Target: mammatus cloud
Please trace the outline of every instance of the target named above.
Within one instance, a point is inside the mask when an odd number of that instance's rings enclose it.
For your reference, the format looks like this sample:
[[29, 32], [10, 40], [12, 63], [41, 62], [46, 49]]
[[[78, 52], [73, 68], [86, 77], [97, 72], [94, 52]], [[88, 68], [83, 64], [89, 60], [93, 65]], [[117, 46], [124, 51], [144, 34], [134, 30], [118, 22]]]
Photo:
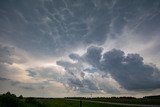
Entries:
[[[0, 3], [0, 75], [0, 84], [3, 89], [2, 93], [9, 89], [16, 87], [20, 87], [18, 93], [22, 91], [27, 95], [38, 95], [42, 90], [37, 91], [37, 89], [41, 89], [44, 87], [49, 87], [44, 89], [48, 94], [53, 93], [59, 96], [60, 89], [70, 89], [85, 93], [89, 92], [106, 93], [117, 93], [121, 92], [121, 89], [133, 90], [146, 90], [159, 89], [159, 70], [160, 64], [159, 60], [160, 50], [160, 4], [160, 0], [80, 0], [40, 0], [36, 1], [30, 0], [1, 0]], [[157, 67], [146, 63], [151, 62], [156, 63]], [[9, 86], [8, 81], [13, 85]], [[137, 54], [127, 54], [129, 53], [139, 53]], [[147, 92], [151, 94], [153, 91]], [[33, 89], [32, 93], [28, 94]], [[63, 92], [63, 97], [66, 96]]]
[[37, 56], [46, 55], [59, 56], [63, 55], [68, 52], [75, 49], [83, 44], [84, 46], [92, 44], [101, 45], [109, 38], [117, 39], [117, 37], [121, 37], [123, 33], [124, 28], [127, 26], [131, 33], [138, 33], [141, 38], [149, 40], [157, 34], [159, 34], [159, 21], [160, 17], [159, 12], [159, 6], [160, 4], [158, 0], [151, 1], [141, 0], [142, 1], [136, 0], [132, 1], [125, 0], [121, 1], [117, 0], [108, 1], [104, 0], [72, 1], [73, 0], [65, 1], [48, 0], [32, 1], [25, 1], [8, 0], [4, 1], [1, 1], [0, 6], [0, 25], [1, 23], [0, 32], [0, 42], [9, 44], [25, 50], [26, 51]]
[[[146, 64], [143, 62], [143, 58], [138, 54], [129, 54], [125, 55], [125, 53], [121, 50], [113, 49], [102, 54], [102, 49], [103, 48], [99, 47], [92, 46], [88, 48], [86, 53], [85, 53], [81, 56], [74, 54], [68, 55], [72, 58], [71, 59], [75, 60], [76, 59], [82, 61], [82, 60], [84, 61], [80, 63], [88, 63], [92, 68], [96, 68], [97, 69], [96, 72], [97, 73], [100, 75], [102, 75], [102, 73], [105, 73], [106, 75], [110, 75], [112, 79], [113, 79], [123, 88], [129, 90], [152, 90], [160, 88], [160, 79], [158, 78], [160, 75], [160, 71], [157, 67], [152, 65]], [[79, 87], [83, 87], [83, 81], [87, 81], [85, 85], [86, 85], [93, 88], [91, 90], [100, 90], [102, 85], [97, 85], [100, 84], [101, 83], [95, 82], [95, 85], [93, 85], [92, 81], [97, 81], [99, 80], [94, 80], [95, 78], [85, 80], [85, 76], [84, 75], [84, 79], [81, 80], [77, 78], [76, 73], [78, 72], [72, 71], [73, 77], [75, 77], [76, 78], [69, 79], [69, 85], [71, 86], [73, 85]], [[77, 65], [79, 65], [77, 62], [75, 67], [75, 65], [70, 63], [70, 62], [65, 61], [65, 64], [63, 61], [63, 64], [57, 63], [65, 68], [68, 73], [69, 71], [70, 70], [68, 69], [76, 67], [74, 68], [77, 69]], [[81, 72], [88, 71], [85, 69], [82, 71], [78, 71], [79, 73]], [[86, 68], [83, 66], [81, 66], [81, 68]], [[73, 59], [73, 56], [77, 56], [75, 57]], [[93, 74], [94, 74], [94, 72], [90, 73]], [[104, 77], [105, 78], [107, 78], [108, 77]], [[103, 78], [103, 76], [101, 77], [102, 78]], [[112, 86], [107, 86], [110, 87]]]

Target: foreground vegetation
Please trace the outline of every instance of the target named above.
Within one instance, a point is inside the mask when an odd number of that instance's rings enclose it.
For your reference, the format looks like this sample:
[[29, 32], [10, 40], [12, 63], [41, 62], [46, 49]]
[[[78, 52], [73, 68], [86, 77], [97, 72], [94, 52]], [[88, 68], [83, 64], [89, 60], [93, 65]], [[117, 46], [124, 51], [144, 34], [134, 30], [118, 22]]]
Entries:
[[[23, 96], [22, 95], [18, 97], [16, 95], [12, 94], [9, 92], [5, 93], [7, 94], [0, 95], [0, 107], [80, 107], [80, 100], [82, 100], [82, 107], [116, 107], [122, 107], [124, 106], [109, 104], [93, 102], [88, 102], [91, 101], [95, 101], [112, 102], [118, 103], [141, 104], [155, 104], [160, 105], [160, 98], [157, 96], [147, 97], [139, 99], [138, 99], [131, 97], [122, 97], [118, 98], [114, 97], [110, 98], [76, 98], [35, 98], [31, 97], [27, 98], [23, 98]], [[70, 100], [73, 99], [75, 100]]]
[[[63, 98], [34, 98], [30, 97], [30, 98], [17, 97], [13, 94], [8, 93], [6, 94], [2, 94], [4, 95], [0, 96], [0, 107], [80, 107], [80, 101], [74, 101]], [[87, 102], [83, 102], [82, 105], [82, 107], [98, 107], [96, 106], [103, 107], [122, 107], [124, 106], [119, 106], [104, 104], [95, 103]]]
[[[15, 96], [17, 95], [12, 94], [8, 92], [9, 93], [4, 94], [0, 96], [0, 107], [79, 107], [80, 105], [80, 101], [75, 101], [69, 100], [65, 98], [31, 98], [33, 97], [25, 98], [21, 97], [23, 96], [17, 97]], [[82, 107], [98, 107], [96, 106], [103, 107], [124, 107], [122, 106], [118, 106], [106, 104], [93, 103], [89, 102], [83, 102], [82, 105]]]
[[160, 105], [160, 96], [159, 95], [157, 96], [148, 96], [141, 98], [127, 97], [106, 97], [108, 98], [104, 97], [92, 98], [88, 98], [82, 97], [84, 98], [80, 98], [76, 97], [78, 98], [73, 97], [71, 98], [71, 97], [67, 99], [79, 99], [80, 99], [92, 101], [95, 101], [108, 102], [122, 103], [131, 104], [140, 104], [155, 105]]

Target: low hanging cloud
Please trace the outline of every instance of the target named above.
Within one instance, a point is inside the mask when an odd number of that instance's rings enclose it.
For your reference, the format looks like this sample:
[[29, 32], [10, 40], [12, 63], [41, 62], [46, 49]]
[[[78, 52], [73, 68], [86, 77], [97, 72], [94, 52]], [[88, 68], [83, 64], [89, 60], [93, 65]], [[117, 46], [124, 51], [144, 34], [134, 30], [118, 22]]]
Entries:
[[26, 81], [24, 80], [29, 79], [28, 76], [26, 76], [25, 70], [22, 68], [17, 66], [19, 62], [22, 62], [24, 58], [18, 57], [18, 55], [16, 55], [16, 48], [12, 46], [1, 44], [0, 45], [0, 74], [2, 78], [11, 79], [9, 80], [18, 81]]
[[120, 50], [112, 49], [112, 50], [107, 52], [103, 54], [103, 58], [101, 64], [101, 69], [105, 71], [104, 72], [108, 73], [107, 72], [111, 74], [111, 75], [120, 85], [126, 89], [131, 90], [140, 90], [151, 89], [155, 89], [160, 88], [160, 79], [158, 78], [160, 75], [160, 70], [155, 66], [150, 65], [143, 62], [143, 58], [138, 54], [129, 54], [125, 56], [125, 54], [124, 52]]
[[47, 67], [38, 67], [36, 68], [29, 68], [26, 70], [28, 75], [29, 76], [35, 78], [33, 79], [37, 79], [45, 81], [57, 81], [62, 82], [63, 81], [62, 77], [63, 79], [63, 72], [61, 72], [57, 69], [59, 68]]
[[102, 48], [98, 47], [96, 47], [92, 46], [88, 48], [87, 51], [83, 56], [84, 59], [94, 67], [95, 67], [99, 66], [101, 57], [102, 57], [101, 52], [102, 54]]
[[[86, 67], [84, 66], [86, 65], [83, 65], [81, 61], [76, 62], [74, 63], [66, 61], [64, 61], [60, 60], [62, 61], [57, 61], [57, 65], [64, 67], [65, 71], [66, 71], [65, 74], [64, 76], [63, 74], [63, 78], [64, 82], [63, 83], [66, 87], [66, 88], [78, 91], [85, 93], [91, 92], [95, 92], [99, 91], [98, 88], [98, 86], [96, 86], [95, 81], [94, 81], [91, 79], [87, 77], [85, 76], [87, 76], [85, 72], [84, 73], [82, 68]], [[73, 58], [73, 60], [82, 60], [82, 58], [78, 59], [77, 58]], [[76, 55], [75, 53], [74, 55]]]
[[[97, 70], [93, 72], [90, 73], [92, 74], [97, 73], [100, 75], [103, 73], [107, 75], [109, 74], [113, 80], [114, 79], [122, 88], [129, 90], [152, 90], [160, 88], [160, 80], [159, 78], [160, 74], [160, 70], [154, 65], [153, 67], [153, 64], [145, 64], [142, 57], [138, 54], [133, 54], [133, 53], [125, 55], [125, 53], [121, 50], [115, 49], [102, 53], [103, 48], [99, 47], [92, 46], [88, 48], [86, 53], [85, 53], [81, 56], [77, 54], [72, 54], [68, 56], [73, 60], [77, 60], [80, 61], [76, 63], [77, 65], [75, 66], [77, 66], [79, 62], [84, 63], [86, 63], [90, 65], [91, 67], [89, 68], [93, 68]], [[71, 66], [77, 68], [72, 64], [66, 61], [63, 61], [68, 63], [66, 64], [62, 63], [60, 64], [58, 60], [58, 65], [62, 66], [68, 71]], [[76, 82], [77, 80], [76, 78], [75, 81], [69, 82], [72, 83], [76, 84], [80, 83], [82, 87], [83, 85], [82, 81], [86, 81], [86, 80], [79, 81], [78, 83]], [[103, 85], [99, 83], [99, 85], [96, 86], [99, 88], [92, 88], [95, 89], [100, 90], [104, 84]], [[82, 66], [80, 67], [83, 68], [84, 71], [82, 72], [86, 72], [86, 69], [89, 69]], [[90, 81], [96, 81], [95, 84], [97, 83], [97, 80], [88, 80]], [[107, 89], [112, 89], [113, 92], [114, 88], [109, 88]], [[73, 69], [72, 73], [75, 74], [74, 70]], [[100, 78], [108, 78], [106, 77], [100, 76], [102, 77]], [[105, 90], [103, 86], [103, 91]], [[73, 75], [76, 77], [78, 76]], [[88, 83], [87, 86], [89, 86]], [[81, 72], [83, 71], [78, 71]], [[97, 85], [92, 85], [95, 86]], [[85, 79], [85, 75], [84, 78]]]
[[[67, 88], [78, 91], [84, 93], [99, 93], [104, 92], [115, 93], [119, 93], [118, 87], [114, 86], [111, 84], [109, 82], [110, 79], [109, 78], [105, 79], [102, 79], [102, 75], [97, 72], [95, 72], [99, 69], [95, 68], [100, 65], [97, 64], [100, 63], [99, 61], [102, 56], [101, 57], [102, 48], [90, 47], [87, 51], [87, 53], [86, 53], [81, 56], [77, 54], [74, 53], [69, 55], [70, 59], [74, 60], [72, 61], [74, 62], [63, 60], [57, 61], [57, 65], [62, 66], [65, 70], [66, 71], [63, 79], [66, 79], [66, 81], [64, 84]], [[93, 62], [92, 65], [93, 63], [95, 67], [94, 67], [92, 67], [89, 63], [89, 62]], [[106, 88], [105, 86], [104, 88], [104, 84], [107, 84]], [[97, 52], [95, 53], [91, 53], [95, 51]], [[96, 59], [92, 59], [93, 56]], [[96, 60], [97, 62], [95, 62]], [[98, 61], [97, 60], [98, 58]]]

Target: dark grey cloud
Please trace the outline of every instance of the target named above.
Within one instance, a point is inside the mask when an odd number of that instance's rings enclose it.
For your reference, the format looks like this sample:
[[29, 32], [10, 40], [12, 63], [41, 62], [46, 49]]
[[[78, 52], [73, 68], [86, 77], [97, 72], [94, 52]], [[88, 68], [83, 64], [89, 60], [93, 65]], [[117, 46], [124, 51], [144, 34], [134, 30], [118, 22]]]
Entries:
[[5, 81], [9, 79], [6, 78], [0, 77], [0, 81]]
[[20, 83], [16, 86], [22, 89], [29, 90], [30, 91], [34, 91], [35, 89], [35, 91], [39, 89], [43, 89], [47, 87], [48, 87], [49, 83], [50, 82], [44, 81], [43, 82], [35, 83]]
[[[1, 5], [1, 31], [2, 36], [1, 37], [2, 42], [3, 40], [17, 46], [17, 47], [22, 48], [29, 52], [39, 54], [51, 54], [56, 53], [60, 54], [62, 49], [70, 48], [71, 47], [76, 46], [81, 42], [87, 43], [88, 42], [95, 42], [100, 43], [105, 40], [105, 31], [107, 25], [103, 26], [103, 22], [102, 20], [99, 24], [99, 21], [97, 17], [95, 21], [93, 27], [93, 31], [91, 27], [91, 34], [88, 34], [88, 26], [86, 22], [85, 21], [86, 18], [89, 17], [88, 21], [90, 18], [85, 11], [88, 10], [88, 4], [93, 4], [91, 1], [87, 2], [82, 2], [82, 6], [78, 1], [59, 1], [61, 2], [55, 1], [36, 1], [38, 2], [32, 1], [15, 1], [7, 0], [9, 1], [2, 2]], [[99, 34], [99, 36], [95, 35], [94, 33], [98, 34], [100, 32], [104, 32], [104, 34], [103, 35]], [[95, 7], [91, 5], [91, 10]], [[92, 18], [93, 14], [95, 18], [95, 16], [92, 12], [91, 16]], [[95, 27], [98, 25], [100, 28]], [[92, 37], [94, 39], [89, 39]], [[100, 30], [102, 29], [103, 31]]]
[[123, 51], [114, 49], [108, 52], [104, 53], [103, 57], [104, 61], [102, 63], [102, 69], [110, 73], [115, 80], [123, 87], [129, 90], [154, 89], [160, 88], [160, 79], [156, 78], [160, 75], [160, 71], [157, 67], [146, 64], [144, 64], [143, 59], [139, 54], [129, 54], [126, 56], [125, 56]]
[[89, 0], [76, 1], [70, 0], [62, 0], [58, 1], [54, 0], [43, 0], [35, 1], [29, 0], [25, 1], [25, 0], [20, 1], [14, 0], [6, 0], [0, 2], [0, 25], [1, 23], [0, 32], [0, 42], [4, 42], [9, 44], [14, 45], [27, 51], [35, 55], [55, 55], [53, 56], [64, 54], [77, 47], [83, 43], [85, 45], [91, 44], [95, 44], [100, 45], [104, 43], [108, 37], [116, 38], [117, 36], [119, 37], [123, 31], [123, 28], [126, 26], [134, 32], [142, 34], [142, 37], [145, 36], [144, 40], [149, 37], [153, 36], [158, 33], [159, 29], [160, 17], [159, 11], [160, 7], [160, 3], [159, 0], [150, 1], [146, 0], [133, 0], [125, 0], [121, 1], [117, 0], [93, 0], [95, 1]]
[[[67, 88], [71, 89], [84, 93], [103, 92], [117, 93], [119, 92], [118, 89], [117, 89], [107, 82], [109, 82], [109, 80], [101, 80], [102, 78], [102, 76], [94, 74], [95, 73], [99, 70], [100, 64], [102, 48], [100, 47], [92, 46], [88, 48], [86, 53], [80, 56], [81, 55], [75, 54], [73, 53], [69, 55], [69, 58], [73, 60], [73, 61], [76, 60], [76, 62], [72, 62], [65, 60], [61, 60], [57, 61], [57, 65], [61, 66], [66, 70], [65, 75], [63, 75], [63, 78], [65, 82], [63, 82], [66, 87]], [[87, 64], [89, 67], [84, 66]], [[104, 84], [108, 86], [104, 87]], [[100, 82], [104, 81], [103, 82], [103, 83]], [[100, 76], [100, 78], [98, 77]]]
[[[99, 91], [97, 86], [95, 84], [92, 79], [88, 79], [85, 77], [85, 73], [83, 69], [84, 67], [82, 63], [82, 60], [81, 59], [84, 59], [78, 55], [79, 56], [78, 58], [81, 60], [78, 60], [78, 62], [72, 63], [73, 62], [64, 61], [60, 60], [62, 61], [57, 61], [57, 64], [63, 67], [64, 67], [65, 71], [66, 71], [65, 74], [64, 76], [63, 74], [63, 80], [66, 82], [63, 82], [64, 84], [67, 88], [82, 92], [86, 93], [87, 92], [94, 92]], [[71, 59], [75, 60], [75, 59], [75, 58], [71, 57], [72, 55], [74, 56], [74, 55], [78, 56], [76, 54], [72, 54], [70, 55], [68, 56], [70, 57], [72, 58]]]
[[[109, 84], [104, 83], [100, 83], [99, 85], [100, 89], [98, 90], [103, 90], [105, 92], [112, 94], [120, 94], [120, 91], [114, 87], [113, 87]], [[110, 85], [111, 86], [106, 86], [106, 85]]]
[[[44, 81], [35, 83], [26, 83], [22, 82], [9, 79], [1, 77], [0, 76], [0, 80], [1, 84], [0, 83], [1, 86], [5, 86], [7, 83], [8, 87], [9, 88], [11, 85], [13, 89], [13, 87], [16, 88], [17, 90], [21, 89], [20, 90], [24, 89], [25, 90], [34, 91], [38, 89], [43, 89], [49, 86], [50, 83], [48, 81]], [[14, 91], [12, 89], [6, 89], [9, 90]], [[6, 88], [7, 88], [7, 87], [3, 87]]]
[[77, 64], [66, 61], [61, 60], [56, 62], [56, 63], [58, 63], [56, 64], [62, 66], [66, 68], [68, 68], [76, 65]]
[[22, 62], [23, 58], [19, 58], [16, 54], [16, 50], [15, 47], [11, 46], [5, 45], [0, 44], [0, 76], [1, 74], [2, 78], [5, 78], [11, 80], [17, 78], [14, 76], [22, 74], [21, 69], [17, 67], [13, 66], [12, 67], [13, 63], [18, 63], [23, 62], [23, 60]]
[[[123, 49], [129, 45], [136, 48], [132, 51], [139, 50], [138, 43], [142, 45], [142, 53], [151, 54], [146, 57], [150, 56], [156, 59], [159, 55], [160, 46], [158, 41], [160, 40], [159, 32], [160, 30], [160, 0], [84, 0], [40, 0], [36, 1], [30, 0], [6, 0], [4, 1], [0, 1], [0, 65], [1, 82], [8, 78], [13, 79], [22, 72], [17, 68], [12, 66], [13, 63], [20, 64], [27, 59], [23, 59], [23, 55], [28, 58], [31, 57], [31, 60], [38, 58], [43, 59], [53, 57], [56, 59], [64, 55], [65, 56], [72, 52], [69, 56], [72, 62], [63, 60], [57, 61], [57, 65], [62, 66], [66, 72], [63, 78], [59, 74], [53, 73], [51, 68], [32, 68], [28, 67], [26, 71], [31, 78], [41, 78], [49, 80], [56, 80], [72, 87], [76, 87], [79, 91], [88, 92], [92, 90], [97, 91], [102, 90], [106, 92], [117, 92], [116, 88], [105, 82], [102, 84], [95, 82], [98, 80], [93, 78], [97, 72], [103, 78], [109, 78], [102, 76], [110, 74], [123, 88], [130, 90], [137, 90], [154, 89], [159, 88], [159, 69], [155, 66], [149, 64], [145, 64], [142, 57], [138, 54], [130, 54], [126, 55], [122, 50], [113, 49], [103, 54], [101, 46], [108, 43], [114, 48]], [[75, 51], [83, 48], [90, 46], [85, 54], [81, 55]], [[105, 49], [111, 49], [110, 46], [106, 46]], [[29, 83], [28, 85], [23, 87], [30, 87]], [[63, 79], [56, 78], [59, 76]], [[144, 43], [147, 44], [145, 48]], [[78, 54], [72, 53], [73, 51]], [[132, 37], [134, 41], [131, 41]], [[120, 43], [124, 41], [128, 42]], [[108, 87], [105, 87], [106, 83]]]
[[[21, 84], [21, 82], [17, 81], [10, 80], [12, 86], [16, 86], [20, 84]], [[24, 83], [22, 83], [22, 84], [23, 84]]]
[[39, 79], [45, 79], [49, 81], [55, 81], [62, 82], [63, 80], [63, 75], [58, 71], [56, 71], [58, 70], [51, 67], [36, 67], [34, 68], [29, 68], [26, 70], [28, 74], [28, 76]]
[[[74, 73], [71, 69], [72, 67], [68, 68], [68, 67], [69, 66], [65, 67], [69, 69], [66, 69], [67, 71], [65, 75], [63, 75], [59, 73], [56, 73], [58, 72], [53, 70], [55, 69], [49, 68], [31, 68], [27, 70], [28, 72], [28, 76], [35, 78], [33, 79], [38, 79], [38, 78], [42, 79], [46, 79], [46, 83], [48, 81], [56, 81], [64, 84], [65, 87], [71, 89], [82, 92], [94, 92], [98, 91], [98, 88], [93, 81], [89, 79], [85, 79], [84, 76], [85, 78], [85, 73], [83, 72], [79, 72], [80, 75], [79, 76], [81, 76], [81, 79], [80, 79], [76, 73], [76, 70]], [[20, 86], [25, 89], [34, 89], [40, 86], [38, 85], [39, 86], [34, 86], [34, 84], [25, 84], [27, 85], [22, 86], [24, 85]]]
[[8, 84], [12, 86], [18, 86], [16, 85], [20, 84], [20, 82], [9, 79], [4, 77], [0, 77], [0, 81], [3, 82], [5, 82], [0, 85], [6, 84], [7, 81], [7, 85]]
[[[102, 55], [102, 48], [98, 47], [94, 47], [92, 46], [88, 48], [86, 53], [84, 53], [81, 57], [85, 63], [88, 63], [92, 65], [91, 69], [92, 68], [98, 69], [94, 72], [99, 72], [99, 73], [103, 72], [107, 74], [110, 74], [112, 78], [116, 80], [120, 85], [123, 88], [129, 90], [148, 90], [159, 89], [160, 87], [160, 79], [158, 78], [160, 75], [160, 71], [157, 67], [150, 64], [145, 64], [143, 61], [143, 57], [142, 57], [138, 54], [133, 54], [133, 53], [125, 55], [125, 54], [122, 50], [114, 49], [111, 50], [106, 52]], [[67, 68], [69, 66], [62, 66]], [[108, 90], [112, 89], [113, 88], [108, 88]], [[86, 71], [84, 68], [83, 71]]]
[[0, 74], [2, 78], [5, 78], [11, 80], [15, 80], [18, 78], [16, 77], [22, 74], [22, 73], [21, 69], [17, 67], [13, 67], [9, 64], [7, 64], [1, 63], [0, 66]]
[[30, 86], [21, 86], [22, 89], [30, 90], [34, 90], [36, 89], [32, 87], [34, 86], [28, 85]]
[[26, 70], [28, 71], [28, 76], [35, 77], [37, 74], [37, 72], [36, 72], [31, 69]]
[[68, 88], [78, 91], [85, 93], [97, 92], [101, 92], [100, 91], [98, 88], [98, 87], [94, 81], [90, 79], [83, 79], [81, 80], [77, 78], [69, 78], [67, 81], [67, 82], [69, 86]]
[[73, 60], [82, 60], [80, 56], [78, 54], [72, 53], [69, 55], [69, 59], [70, 58]]
[[100, 62], [102, 55], [101, 57], [102, 49], [103, 48], [92, 46], [88, 48], [86, 54], [85, 54], [82, 56], [86, 61], [92, 65], [94, 66], [92, 67], [96, 67], [99, 66]]
[[105, 53], [104, 53], [101, 65], [102, 65], [101, 69], [104, 70], [102, 69], [107, 69], [111, 70], [108, 68], [112, 68], [113, 67], [114, 68], [116, 66], [120, 66], [121, 63], [124, 59], [124, 55], [125, 53], [124, 52], [120, 50], [112, 49], [112, 50]]
[[0, 45], [0, 64], [4, 63], [8, 64], [12, 64], [13, 62], [13, 55], [15, 50], [14, 47], [4, 46], [1, 44]]
[[96, 90], [94, 91], [98, 90], [97, 91], [99, 90], [95, 83], [92, 83], [94, 82], [88, 79], [83, 80], [84, 84], [84, 85], [86, 85], [87, 86], [85, 87], [91, 90]]
[[68, 80], [68, 84], [70, 87], [75, 89], [76, 91], [76, 88], [84, 87], [82, 81], [79, 80], [81, 79], [75, 78], [69, 78]]
[[13, 46], [8, 45], [4, 44], [0, 44], [0, 64], [5, 64], [12, 65], [14, 63], [22, 63], [26, 62], [26, 58], [24, 57], [23, 56], [20, 52], [18, 54], [18, 50]]
[[[66, 73], [68, 73], [72, 75], [73, 76], [77, 75], [78, 74], [81, 72], [83, 72], [83, 66], [84, 66], [81, 61], [75, 62], [76, 63], [66, 61], [64, 60], [58, 60], [60, 61], [56, 61], [57, 65], [62, 66], [66, 71]], [[82, 58], [81, 57], [81, 59], [82, 59]]]

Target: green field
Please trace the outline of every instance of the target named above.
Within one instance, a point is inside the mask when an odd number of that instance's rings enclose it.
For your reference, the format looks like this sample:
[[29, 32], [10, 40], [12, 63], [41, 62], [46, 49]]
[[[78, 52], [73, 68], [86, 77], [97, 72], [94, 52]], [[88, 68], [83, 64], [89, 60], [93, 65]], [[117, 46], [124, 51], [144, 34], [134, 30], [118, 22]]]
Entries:
[[150, 98], [147, 99], [143, 98], [136, 98], [132, 99], [126, 98], [85, 98], [84, 100], [94, 101], [109, 102], [119, 103], [134, 104], [138, 104], [153, 105], [160, 105], [160, 101], [159, 97], [158, 99], [154, 98], [150, 99], [152, 98], [148, 99]]
[[[44, 104], [48, 107], [80, 107], [80, 101], [73, 101], [66, 99], [38, 99], [38, 101]], [[124, 107], [122, 106], [113, 105], [105, 104], [98, 103], [88, 102], [84, 101], [83, 103], [82, 101], [82, 107]]]
[[[17, 97], [15, 96], [17, 95], [12, 94], [8, 92], [8, 93], [1, 95], [0, 96], [0, 107], [80, 107], [80, 100], [81, 102], [82, 100], [82, 105], [81, 107], [125, 107], [129, 106], [128, 104], [138, 104], [147, 105], [145, 104], [154, 105], [160, 105], [160, 99], [158, 95], [158, 97], [140, 98], [139, 99], [135, 98], [124, 97], [120, 98], [112, 97], [114, 98], [37, 98], [31, 97], [27, 98], [23, 98], [23, 96]], [[127, 104], [127, 105], [124, 106], [124, 104]], [[107, 102], [108, 103], [105, 103], [103, 102]], [[122, 103], [123, 105], [123, 106], [121, 105]], [[135, 106], [133, 105], [132, 105], [133, 107]]]
[[[15, 102], [2, 102], [0, 103], [0, 107], [80, 107], [80, 101], [74, 101], [61, 98], [62, 99], [57, 98], [59, 99], [45, 99], [33, 98], [29, 99], [31, 98], [25, 98], [27, 99], [22, 99], [18, 101], [15, 100]], [[89, 102], [85, 102], [87, 101], [83, 102], [82, 103], [82, 107], [124, 107], [122, 106], [115, 105], [105, 104], [97, 103]]]

